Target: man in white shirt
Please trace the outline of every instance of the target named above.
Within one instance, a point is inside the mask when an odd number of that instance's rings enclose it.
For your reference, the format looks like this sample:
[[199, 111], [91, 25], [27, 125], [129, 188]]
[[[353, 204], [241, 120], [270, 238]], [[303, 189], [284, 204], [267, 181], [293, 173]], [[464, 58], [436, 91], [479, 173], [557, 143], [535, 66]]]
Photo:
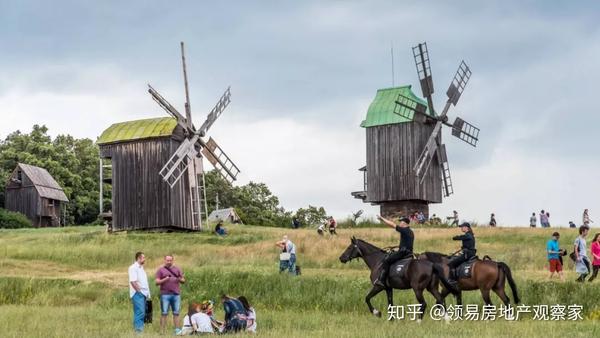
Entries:
[[141, 252], [137, 252], [135, 255], [135, 262], [128, 268], [129, 282], [129, 289], [131, 301], [133, 305], [133, 324], [135, 332], [142, 332], [144, 327], [144, 320], [146, 313], [146, 299], [150, 297], [150, 293], [147, 275], [143, 267], [145, 260], [145, 255]]

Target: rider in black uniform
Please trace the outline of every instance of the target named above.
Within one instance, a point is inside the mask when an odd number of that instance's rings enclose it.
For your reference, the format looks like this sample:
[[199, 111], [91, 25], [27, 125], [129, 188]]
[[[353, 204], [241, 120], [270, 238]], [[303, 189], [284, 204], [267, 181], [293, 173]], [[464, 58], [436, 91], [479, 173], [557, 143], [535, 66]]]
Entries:
[[[471, 228], [470, 223], [465, 222], [460, 225], [461, 231], [465, 234], [451, 238], [454, 240], [458, 240], [462, 241], [461, 252], [459, 255], [454, 256], [449, 260], [448, 265], [451, 269], [455, 269], [461, 264], [469, 260], [476, 255], [475, 240], [474, 234]], [[456, 284], [456, 279], [454, 278], [454, 274], [450, 274], [449, 283]]]
[[377, 218], [400, 233], [400, 239], [399, 250], [390, 254], [383, 260], [381, 269], [378, 277], [373, 284], [378, 286], [387, 287], [385, 285], [389, 268], [393, 263], [399, 260], [413, 256], [413, 250], [414, 234], [409, 225], [409, 219], [405, 217], [400, 217], [400, 223], [397, 225], [393, 222], [380, 216]]

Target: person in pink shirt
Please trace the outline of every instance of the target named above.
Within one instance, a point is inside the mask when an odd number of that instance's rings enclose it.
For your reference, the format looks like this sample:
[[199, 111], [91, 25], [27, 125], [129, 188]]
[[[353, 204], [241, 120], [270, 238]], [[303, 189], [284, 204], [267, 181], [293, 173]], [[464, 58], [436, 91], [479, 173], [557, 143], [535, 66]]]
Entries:
[[594, 237], [593, 238], [591, 245], [591, 251], [593, 260], [592, 264], [593, 270], [593, 274], [589, 280], [587, 280], [591, 282], [597, 276], [598, 272], [600, 269], [600, 233], [596, 233]]

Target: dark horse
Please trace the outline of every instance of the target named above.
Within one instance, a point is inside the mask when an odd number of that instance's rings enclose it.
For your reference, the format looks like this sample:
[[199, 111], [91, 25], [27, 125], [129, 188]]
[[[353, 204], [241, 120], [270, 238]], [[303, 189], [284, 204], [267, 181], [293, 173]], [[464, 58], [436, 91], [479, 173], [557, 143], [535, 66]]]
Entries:
[[[407, 266], [404, 275], [400, 276], [395, 272], [398, 262], [390, 266], [390, 271], [387, 282], [388, 288], [374, 285], [366, 296], [365, 300], [369, 308], [370, 312], [379, 317], [381, 316], [381, 312], [374, 308], [371, 303], [371, 299], [385, 289], [388, 301], [388, 306], [393, 306], [393, 289], [399, 289], [404, 290], [412, 288], [418, 301], [421, 305], [420, 310], [420, 318], [422, 318], [427, 306], [423, 293], [425, 289], [430, 292], [436, 300], [436, 304], [443, 304], [443, 298], [438, 289], [440, 280], [448, 289], [453, 290], [443, 273], [442, 267], [426, 260], [419, 260], [411, 258]], [[362, 240], [351, 237], [351, 243], [339, 258], [342, 264], [359, 257], [363, 259], [371, 271], [370, 277], [372, 285], [378, 277], [382, 261], [386, 257], [387, 252], [377, 247]]]
[[[503, 262], [496, 262], [490, 259], [486, 256], [483, 260], [477, 259], [473, 264], [470, 278], [461, 278], [457, 280], [458, 284], [459, 292], [455, 294], [457, 302], [457, 304], [462, 304], [462, 296], [460, 291], [480, 290], [484, 301], [487, 305], [491, 305], [490, 290], [493, 290], [501, 299], [506, 306], [511, 302], [505, 291], [505, 281], [508, 281], [513, 294], [515, 304], [520, 303], [516, 284], [512, 276], [510, 268]], [[440, 264], [443, 268], [444, 276], [448, 277], [450, 270], [448, 266], [449, 256], [440, 253], [432, 252], [425, 252], [417, 258], [429, 261], [435, 264]], [[444, 287], [442, 290], [442, 297], [445, 298], [450, 292]]]

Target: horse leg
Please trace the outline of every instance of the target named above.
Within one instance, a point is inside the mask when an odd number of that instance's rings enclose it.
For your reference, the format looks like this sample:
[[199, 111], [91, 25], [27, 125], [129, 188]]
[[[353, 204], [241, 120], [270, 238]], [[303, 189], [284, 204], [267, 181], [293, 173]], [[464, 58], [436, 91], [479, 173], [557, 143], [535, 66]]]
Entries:
[[508, 296], [506, 295], [504, 287], [503, 286], [501, 287], [497, 287], [492, 290], [501, 298], [501, 299], [505, 305], [506, 306], [508, 306], [510, 304], [510, 300]]
[[491, 299], [490, 296], [490, 289], [484, 288], [482, 288], [481, 291], [482, 296], [484, 301], [486, 305], [492, 305]]
[[371, 299], [378, 294], [383, 290], [383, 288], [379, 286], [373, 286], [372, 288], [365, 298], [365, 300], [369, 308], [369, 311], [373, 314], [378, 317], [381, 317], [381, 312], [374, 308], [371, 302]]
[[428, 291], [433, 295], [436, 300], [436, 304], [440, 304], [444, 306], [445, 308], [445, 303], [444, 299], [440, 293], [437, 287], [435, 287], [435, 285], [430, 284], [427, 288]]
[[427, 308], [427, 304], [423, 294], [423, 289], [417, 288], [415, 289], [413, 289], [415, 293], [415, 295], [419, 303], [421, 304], [419, 316], [419, 321], [422, 320], [423, 317], [426, 309]]
[[391, 306], [393, 306], [393, 289], [389, 288], [390, 289], [386, 289], [387, 298], [388, 302], [388, 307]]
[[462, 305], [462, 291], [459, 290], [458, 294], [455, 296], [457, 304], [458, 305]]

